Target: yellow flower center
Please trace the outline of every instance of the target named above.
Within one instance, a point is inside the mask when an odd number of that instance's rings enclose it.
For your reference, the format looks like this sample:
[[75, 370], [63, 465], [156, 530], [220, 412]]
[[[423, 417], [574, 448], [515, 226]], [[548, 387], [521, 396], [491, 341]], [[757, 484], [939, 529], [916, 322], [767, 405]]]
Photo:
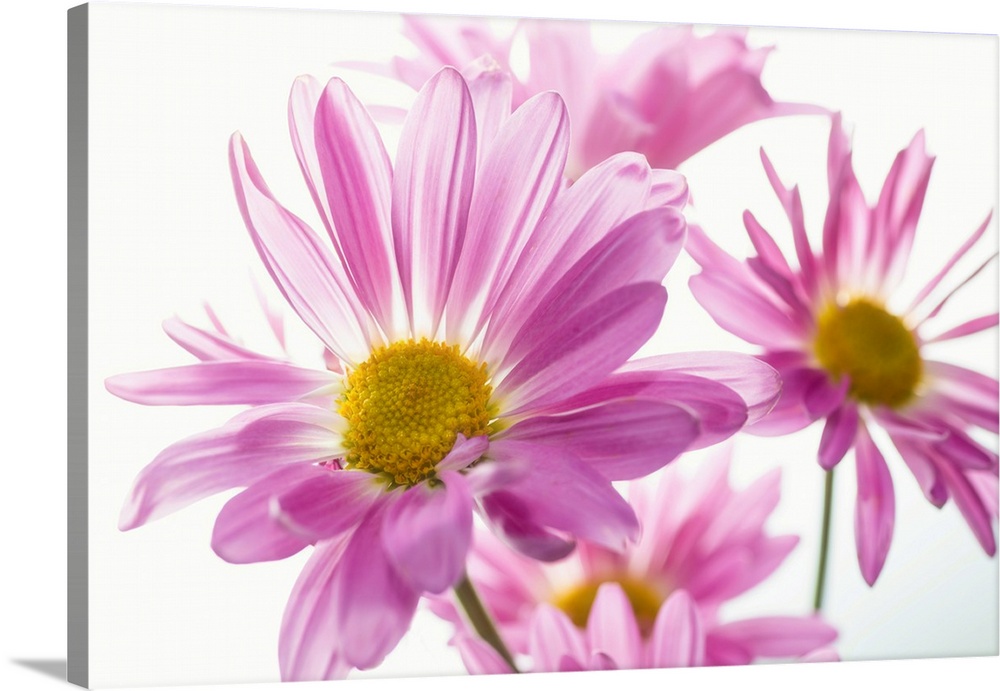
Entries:
[[613, 582], [619, 585], [631, 605], [642, 635], [647, 637], [651, 632], [661, 605], [666, 597], [656, 585], [629, 575], [624, 576], [599, 580], [585, 581], [560, 592], [552, 599], [552, 604], [564, 612], [577, 627], [585, 628], [599, 588], [605, 583]]
[[374, 350], [368, 360], [347, 374], [345, 391], [338, 401], [338, 412], [349, 422], [344, 438], [345, 465], [382, 475], [396, 485], [410, 486], [432, 477], [437, 463], [452, 449], [458, 432], [469, 438], [487, 434], [492, 415], [490, 396], [492, 392], [485, 364], [473, 362], [461, 354], [458, 347], [424, 339], [420, 341], [400, 341]]
[[921, 380], [923, 365], [915, 337], [902, 321], [879, 305], [864, 299], [855, 299], [842, 306], [834, 303], [820, 314], [814, 347], [817, 359], [836, 382], [844, 375], [850, 376], [850, 395], [860, 402], [897, 407], [907, 403], [913, 396]]

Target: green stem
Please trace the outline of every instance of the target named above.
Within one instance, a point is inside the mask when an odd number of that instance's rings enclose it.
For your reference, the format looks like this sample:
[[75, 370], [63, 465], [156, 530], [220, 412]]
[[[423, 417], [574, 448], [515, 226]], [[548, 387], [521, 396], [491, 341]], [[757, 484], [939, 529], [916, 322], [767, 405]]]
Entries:
[[467, 575], [463, 575], [462, 579], [454, 586], [454, 591], [457, 598], [478, 635], [496, 651], [510, 667], [513, 672], [519, 672], [511, 654], [502, 640], [492, 620], [487, 612]]
[[818, 614], [822, 609], [829, 550], [833, 492], [834, 472], [832, 468], [826, 474], [824, 492], [824, 501], [819, 561], [813, 609]]

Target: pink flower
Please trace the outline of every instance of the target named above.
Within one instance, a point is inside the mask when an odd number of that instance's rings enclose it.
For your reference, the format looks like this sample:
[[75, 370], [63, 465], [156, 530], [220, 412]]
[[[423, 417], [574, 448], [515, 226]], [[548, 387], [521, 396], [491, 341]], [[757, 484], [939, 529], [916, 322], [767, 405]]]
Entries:
[[[810, 105], [775, 102], [761, 84], [761, 72], [770, 49], [749, 49], [744, 30], [725, 29], [700, 37], [689, 27], [665, 26], [643, 34], [618, 56], [600, 55], [591, 43], [589, 24], [584, 22], [532, 20], [520, 22], [529, 47], [529, 72], [523, 80], [514, 80], [514, 105], [549, 89], [563, 95], [574, 127], [568, 166], [572, 178], [616, 152], [633, 151], [644, 154], [653, 168], [674, 169], [685, 160], [727, 134], [751, 122], [781, 115], [827, 113], [824, 109]], [[415, 59], [395, 57], [390, 72], [416, 89], [443, 64], [462, 67], [486, 55], [510, 72], [511, 48], [517, 32], [498, 38], [482, 20], [419, 17], [405, 17], [404, 33], [421, 52]]]
[[283, 679], [320, 679], [379, 664], [407, 630], [421, 593], [441, 593], [462, 579], [475, 511], [506, 541], [535, 558], [554, 559], [569, 553], [577, 536], [616, 549], [637, 536], [636, 517], [610, 481], [646, 475], [687, 449], [723, 439], [770, 410], [778, 390], [775, 370], [748, 356], [700, 353], [628, 360], [660, 324], [667, 295], [661, 281], [681, 248], [687, 226], [675, 201], [679, 188], [632, 153], [609, 158], [567, 189], [563, 184], [569, 122], [561, 98], [549, 92], [528, 100], [511, 115], [509, 77], [492, 70], [465, 77], [444, 68], [423, 87], [405, 124], [393, 167], [370, 116], [342, 81], [334, 79], [324, 88], [308, 77], [295, 81], [288, 113], [294, 149], [333, 248], [273, 197], [239, 133], [231, 139], [230, 164], [239, 207], [258, 253], [287, 302], [329, 351], [326, 368], [310, 369], [238, 347], [221, 335], [182, 324], [169, 335], [202, 359], [198, 364], [110, 377], [106, 388], [125, 399], [148, 404], [246, 404], [253, 406], [226, 425], [171, 445], [140, 473], [122, 514], [121, 527], [128, 530], [217, 492], [245, 486], [220, 512], [211, 543], [221, 558], [238, 563], [281, 559], [312, 545], [316, 546], [289, 599], [281, 629], [279, 656]]
[[[722, 604], [754, 587], [773, 573], [798, 542], [797, 536], [769, 536], [763, 526], [779, 499], [779, 471], [771, 472], [740, 492], [728, 486], [729, 455], [720, 453], [702, 463], [696, 476], [688, 478], [675, 465], [662, 470], [658, 486], [647, 480], [630, 483], [628, 496], [642, 527], [642, 538], [622, 554], [582, 542], [574, 555], [562, 562], [544, 565], [512, 554], [487, 533], [477, 533], [468, 572], [513, 650], [531, 657], [533, 672], [742, 664], [763, 658], [799, 658], [836, 659], [826, 648], [836, 637], [835, 629], [815, 617], [778, 616], [724, 622], [718, 611]], [[472, 673], [501, 673], [507, 670], [497, 655], [467, 629], [451, 603], [442, 597], [432, 602], [433, 611], [458, 625], [453, 641]]]
[[925, 151], [922, 131], [895, 159], [875, 206], [868, 205], [852, 170], [850, 145], [837, 115], [830, 134], [828, 167], [830, 200], [825, 219], [821, 251], [810, 248], [798, 190], [784, 188], [767, 157], [762, 153], [766, 173], [790, 220], [799, 268], [792, 268], [769, 235], [748, 210], [743, 220], [758, 255], [741, 263], [723, 251], [700, 230], [692, 227], [687, 248], [703, 270], [689, 282], [695, 296], [721, 327], [765, 349], [762, 357], [783, 374], [783, 394], [773, 413], [750, 431], [767, 435], [785, 434], [825, 419], [817, 460], [825, 470], [833, 469], [853, 447], [857, 471], [856, 540], [861, 573], [873, 585], [883, 566], [893, 536], [895, 492], [885, 458], [868, 431], [873, 426], [883, 427], [930, 502], [939, 507], [952, 497], [984, 550], [993, 556], [996, 546], [991, 517], [996, 515], [998, 455], [969, 434], [976, 427], [996, 435], [998, 428], [998, 381], [983, 374], [926, 357], [924, 347], [996, 327], [999, 316], [994, 312], [930, 335], [929, 328], [945, 303], [993, 258], [936, 300], [929, 299], [954, 266], [987, 231], [989, 216], [909, 303], [900, 302], [897, 287], [905, 271], [933, 162]]

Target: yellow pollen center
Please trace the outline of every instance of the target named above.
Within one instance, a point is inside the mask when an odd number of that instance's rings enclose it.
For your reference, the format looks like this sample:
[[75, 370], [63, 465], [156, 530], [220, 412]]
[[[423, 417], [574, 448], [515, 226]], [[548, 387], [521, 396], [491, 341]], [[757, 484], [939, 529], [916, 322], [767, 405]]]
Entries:
[[552, 599], [552, 604], [564, 612], [577, 627], [585, 628], [599, 588], [605, 583], [612, 582], [619, 585], [631, 605], [642, 635], [647, 637], [651, 632], [657, 615], [665, 597], [655, 585], [629, 575], [599, 580], [585, 581], [559, 593]]
[[917, 343], [913, 334], [900, 319], [873, 302], [863, 299], [855, 299], [842, 306], [832, 303], [819, 317], [814, 349], [817, 359], [835, 381], [846, 375], [850, 378], [850, 395], [860, 402], [897, 407], [907, 403], [913, 396], [921, 379], [923, 366]]
[[458, 347], [424, 339], [420, 341], [400, 341], [374, 350], [369, 359], [347, 374], [345, 391], [338, 400], [338, 411], [349, 424], [344, 439], [346, 465], [381, 475], [397, 485], [411, 486], [431, 477], [437, 464], [452, 448], [459, 432], [469, 438], [487, 434], [492, 414], [490, 398], [492, 392], [485, 364], [473, 362], [461, 354]]

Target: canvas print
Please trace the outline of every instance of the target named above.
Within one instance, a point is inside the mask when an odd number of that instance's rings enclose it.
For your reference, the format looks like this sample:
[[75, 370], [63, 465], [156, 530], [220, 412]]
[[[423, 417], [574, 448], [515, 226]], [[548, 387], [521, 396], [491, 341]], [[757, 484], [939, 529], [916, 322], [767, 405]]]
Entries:
[[84, 61], [86, 119], [86, 287], [88, 324], [86, 453], [69, 459], [85, 509], [71, 541], [89, 560], [70, 582], [71, 682], [98, 687], [665, 668], [997, 654], [998, 381], [997, 204], [997, 37], [502, 18], [109, 4], [70, 10], [70, 52]]

